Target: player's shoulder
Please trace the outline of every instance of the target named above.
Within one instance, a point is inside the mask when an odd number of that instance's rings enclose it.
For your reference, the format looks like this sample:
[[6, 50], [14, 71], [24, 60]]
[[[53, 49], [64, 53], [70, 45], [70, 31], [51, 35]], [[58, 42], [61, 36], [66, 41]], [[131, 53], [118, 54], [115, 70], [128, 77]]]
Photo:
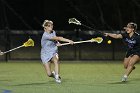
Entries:
[[44, 31], [43, 36], [48, 35], [48, 34], [49, 33], [45, 32]]
[[126, 32], [122, 32], [119, 34], [121, 34], [123, 38], [127, 38], [129, 36]]
[[49, 32], [44, 32], [42, 36], [43, 38], [50, 37], [51, 34], [47, 33]]
[[56, 31], [54, 30], [51, 32], [56, 33]]

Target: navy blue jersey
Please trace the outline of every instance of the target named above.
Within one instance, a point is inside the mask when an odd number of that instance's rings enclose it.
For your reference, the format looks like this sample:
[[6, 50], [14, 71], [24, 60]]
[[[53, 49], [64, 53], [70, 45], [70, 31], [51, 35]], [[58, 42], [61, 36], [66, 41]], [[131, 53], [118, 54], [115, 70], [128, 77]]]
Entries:
[[132, 52], [136, 52], [139, 51], [140, 53], [140, 34], [139, 34], [135, 32], [132, 37], [128, 36], [130, 35], [126, 33], [121, 34], [123, 38], [123, 40], [127, 46], [127, 50]]

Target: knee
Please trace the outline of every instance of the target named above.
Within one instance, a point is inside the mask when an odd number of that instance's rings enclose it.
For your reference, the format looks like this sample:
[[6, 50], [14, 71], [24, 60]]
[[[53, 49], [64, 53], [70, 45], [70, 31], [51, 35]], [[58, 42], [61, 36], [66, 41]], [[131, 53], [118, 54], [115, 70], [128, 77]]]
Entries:
[[59, 64], [59, 61], [58, 60], [54, 60], [54, 64]]
[[56, 55], [53, 59], [54, 64], [55, 63], [58, 63], [59, 59], [58, 55]]
[[129, 67], [134, 67], [134, 64], [133, 63], [129, 63], [128, 66]]

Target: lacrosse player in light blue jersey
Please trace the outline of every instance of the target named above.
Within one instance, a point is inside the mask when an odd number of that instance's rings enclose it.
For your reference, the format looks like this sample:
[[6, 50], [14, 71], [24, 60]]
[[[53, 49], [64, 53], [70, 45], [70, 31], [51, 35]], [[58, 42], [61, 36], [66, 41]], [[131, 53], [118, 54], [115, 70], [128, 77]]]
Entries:
[[[51, 77], [55, 78], [55, 80], [57, 83], [61, 83], [61, 79], [59, 75], [59, 64], [58, 59], [59, 61], [58, 53], [58, 49], [57, 45], [58, 47], [60, 43], [57, 41], [69, 42], [70, 44], [74, 44], [74, 42], [73, 41], [62, 37], [56, 36], [56, 32], [53, 29], [53, 22], [49, 20], [45, 20], [43, 24], [44, 30], [44, 32], [42, 36], [41, 43], [42, 48], [41, 49], [41, 59], [43, 63], [48, 76]], [[51, 63], [54, 63], [54, 69], [52, 72], [51, 69]]]

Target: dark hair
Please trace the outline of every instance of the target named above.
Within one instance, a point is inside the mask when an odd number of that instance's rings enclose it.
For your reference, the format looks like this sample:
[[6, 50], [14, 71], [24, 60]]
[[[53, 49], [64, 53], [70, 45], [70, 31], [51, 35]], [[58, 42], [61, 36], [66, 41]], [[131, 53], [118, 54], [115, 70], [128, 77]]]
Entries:
[[131, 22], [127, 24], [131, 25], [131, 28], [133, 28], [135, 32], [137, 29], [137, 24], [132, 22]]

